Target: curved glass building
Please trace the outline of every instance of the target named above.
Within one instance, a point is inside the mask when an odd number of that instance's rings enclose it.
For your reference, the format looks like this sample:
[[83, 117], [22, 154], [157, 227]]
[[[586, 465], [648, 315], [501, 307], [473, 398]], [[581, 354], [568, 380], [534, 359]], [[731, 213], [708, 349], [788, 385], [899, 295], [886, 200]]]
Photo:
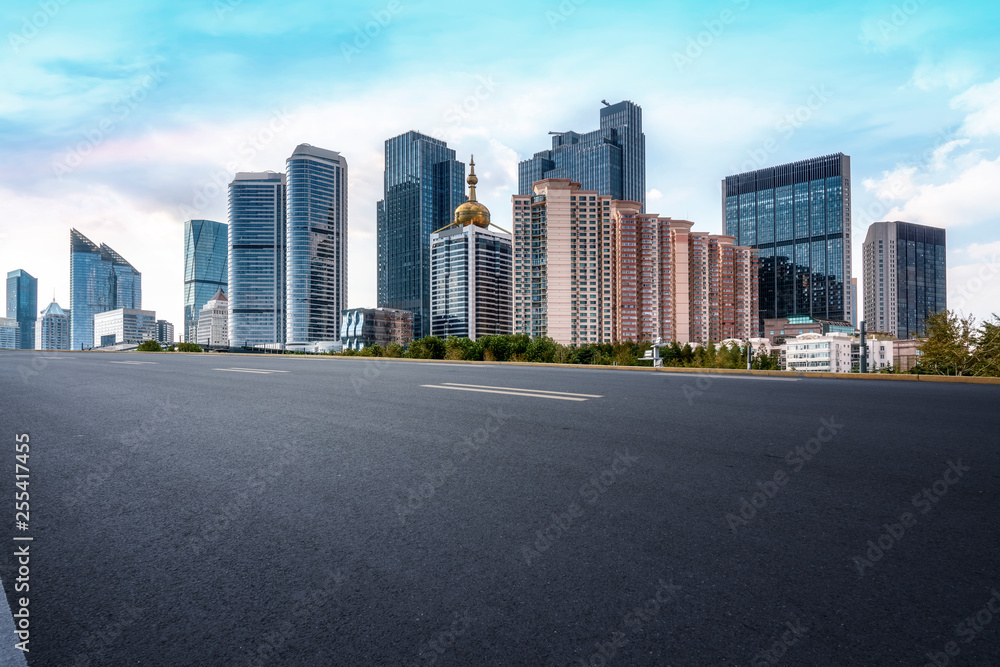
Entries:
[[340, 341], [341, 315], [347, 304], [348, 169], [346, 160], [337, 152], [300, 144], [286, 162], [287, 187], [286, 254], [286, 344], [293, 345], [326, 341]]
[[94, 315], [119, 308], [141, 309], [141, 274], [119, 254], [105, 244], [97, 245], [75, 229], [71, 229], [70, 305], [71, 329], [71, 350], [92, 349], [94, 341]]
[[229, 185], [228, 272], [229, 298], [229, 341], [233, 347], [248, 347], [284, 342], [285, 323], [284, 310], [286, 183], [285, 175], [273, 172], [240, 172]]
[[228, 228], [226, 224], [207, 220], [188, 220], [184, 226], [185, 249], [184, 300], [184, 341], [194, 343], [197, 337], [198, 320], [200, 311], [219, 289], [228, 292]]

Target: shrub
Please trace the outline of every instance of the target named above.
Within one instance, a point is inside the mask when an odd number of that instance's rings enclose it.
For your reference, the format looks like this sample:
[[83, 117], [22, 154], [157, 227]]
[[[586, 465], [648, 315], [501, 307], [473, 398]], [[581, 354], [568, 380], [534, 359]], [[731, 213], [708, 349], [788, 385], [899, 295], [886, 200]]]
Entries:
[[194, 343], [183, 342], [177, 344], [177, 351], [182, 352], [200, 353], [203, 351], [201, 347]]
[[147, 340], [140, 344], [137, 348], [138, 351], [143, 352], [161, 352], [162, 348], [160, 344], [155, 340]]

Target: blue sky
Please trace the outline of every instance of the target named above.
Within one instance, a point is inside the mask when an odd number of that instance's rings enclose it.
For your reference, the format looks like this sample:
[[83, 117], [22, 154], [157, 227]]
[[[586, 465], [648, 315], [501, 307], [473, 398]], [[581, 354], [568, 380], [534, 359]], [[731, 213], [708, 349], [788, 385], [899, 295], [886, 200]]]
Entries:
[[295, 145], [304, 142], [342, 152], [350, 166], [349, 304], [375, 306], [375, 203], [381, 196], [384, 140], [413, 128], [446, 139], [463, 160], [476, 153], [481, 197], [502, 227], [508, 224], [518, 161], [548, 146], [548, 130], [596, 129], [600, 101], [629, 99], [643, 106], [647, 149], [647, 209], [662, 215], [693, 220], [699, 230], [721, 232], [720, 180], [730, 173], [837, 152], [852, 156], [855, 277], [861, 277], [860, 244], [870, 221], [898, 219], [945, 227], [949, 235], [949, 305], [983, 318], [1000, 309], [1000, 210], [994, 194], [1000, 184], [1000, 7], [988, 2], [825, 2], [820, 6], [751, 0], [616, 3], [593, 0], [494, 3], [385, 1], [341, 2], [218, 0], [128, 3], [72, 0], [12, 1], [0, 9], [0, 271], [22, 268], [39, 278], [40, 310], [53, 295], [69, 308], [68, 233], [70, 226], [116, 249], [144, 273], [144, 306], [179, 326], [182, 320], [183, 221], [191, 216], [226, 221], [225, 185], [235, 171], [281, 169]]

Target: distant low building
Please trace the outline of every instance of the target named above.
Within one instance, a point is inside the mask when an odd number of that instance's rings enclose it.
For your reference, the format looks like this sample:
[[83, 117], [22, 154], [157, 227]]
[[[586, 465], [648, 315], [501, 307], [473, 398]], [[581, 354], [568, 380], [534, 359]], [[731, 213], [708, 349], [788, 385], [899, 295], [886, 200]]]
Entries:
[[93, 348], [105, 348], [126, 349], [140, 344], [146, 341], [156, 339], [156, 311], [122, 308], [95, 314], [93, 324]]
[[159, 344], [166, 346], [172, 345], [175, 341], [175, 328], [173, 324], [165, 320], [157, 320], [156, 325], [156, 339]]
[[60, 307], [54, 300], [46, 309], [41, 312], [41, 316], [35, 321], [35, 349], [42, 350], [70, 350], [70, 334], [71, 328], [70, 313]]
[[18, 321], [13, 318], [0, 318], [0, 349], [14, 350], [20, 348], [20, 330]]
[[[826, 335], [810, 332], [786, 339], [783, 367], [787, 370], [803, 372], [825, 372], [846, 373], [857, 372], [860, 365], [860, 338], [843, 332], [833, 332]], [[894, 344], [898, 341], [885, 337], [871, 336], [867, 342], [867, 372], [875, 372], [895, 367], [894, 354]]]
[[361, 350], [369, 346], [377, 344], [383, 348], [393, 343], [408, 347], [414, 336], [413, 330], [414, 312], [406, 310], [378, 308], [355, 308], [343, 310], [341, 337], [344, 349]]
[[197, 344], [204, 347], [229, 347], [229, 302], [224, 292], [220, 288], [200, 311], [198, 319], [197, 336]]
[[894, 342], [893, 351], [893, 366], [896, 371], [906, 373], [913, 369], [919, 362], [922, 353], [920, 347], [927, 341], [920, 339], [912, 338], [905, 340], [899, 340]]
[[780, 318], [769, 318], [764, 320], [764, 336], [768, 338], [773, 346], [780, 339], [789, 340], [803, 334], [810, 333], [816, 333], [822, 335], [833, 333], [841, 333], [852, 335], [857, 331], [849, 322], [818, 319], [808, 316], [795, 316]]

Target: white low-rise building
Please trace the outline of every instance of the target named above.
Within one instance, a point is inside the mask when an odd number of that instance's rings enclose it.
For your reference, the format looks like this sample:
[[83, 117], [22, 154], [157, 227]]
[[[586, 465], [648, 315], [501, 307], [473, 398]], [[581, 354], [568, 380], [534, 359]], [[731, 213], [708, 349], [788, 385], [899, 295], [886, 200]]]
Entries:
[[[807, 333], [788, 339], [784, 346], [785, 350], [783, 365], [786, 370], [804, 372], [832, 372], [847, 373], [856, 372], [860, 363], [860, 338], [841, 332], [834, 332], [827, 334]], [[868, 373], [893, 367], [893, 339], [880, 339], [873, 336], [867, 340], [867, 361]]]
[[142, 343], [156, 338], [156, 316], [155, 311], [122, 308], [95, 314], [93, 326], [93, 348], [120, 349], [137, 346]]
[[204, 305], [199, 314], [197, 330], [197, 343], [202, 346], [213, 347], [229, 347], [229, 305], [228, 300], [223, 290], [219, 289], [213, 297]]

